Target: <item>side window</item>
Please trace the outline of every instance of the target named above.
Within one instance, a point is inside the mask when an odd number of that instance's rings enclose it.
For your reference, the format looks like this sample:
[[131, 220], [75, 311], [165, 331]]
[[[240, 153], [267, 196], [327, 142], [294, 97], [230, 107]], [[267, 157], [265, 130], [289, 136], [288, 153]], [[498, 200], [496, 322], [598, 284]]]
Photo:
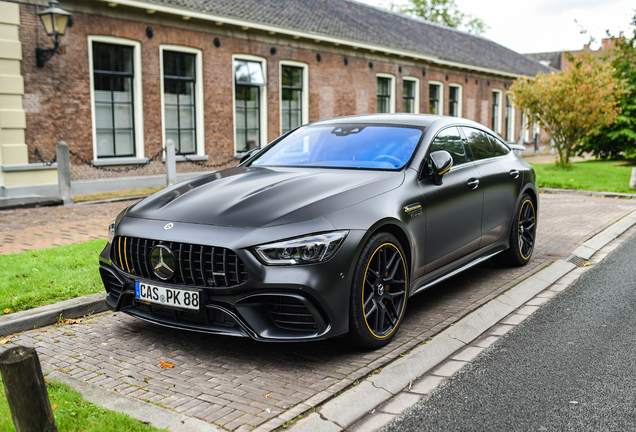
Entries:
[[472, 152], [473, 158], [475, 161], [493, 157], [493, 149], [487, 134], [479, 130], [466, 127], [462, 127], [463, 131], [467, 138], [467, 142]]
[[[441, 131], [432, 142], [429, 149], [429, 154], [435, 151], [444, 150], [450, 153], [453, 159], [453, 165], [456, 166], [468, 162], [468, 158], [459, 132], [456, 127], [451, 127]], [[429, 166], [429, 172], [432, 172], [429, 161]]]
[[507, 154], [511, 151], [510, 150], [506, 145], [499, 140], [491, 136], [489, 136], [491, 142], [494, 150], [494, 156], [502, 156]]

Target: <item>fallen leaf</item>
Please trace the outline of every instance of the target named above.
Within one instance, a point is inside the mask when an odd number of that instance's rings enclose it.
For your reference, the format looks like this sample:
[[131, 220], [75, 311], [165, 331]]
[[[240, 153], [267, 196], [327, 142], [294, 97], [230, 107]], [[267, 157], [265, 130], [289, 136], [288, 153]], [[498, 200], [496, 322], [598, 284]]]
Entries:
[[271, 395], [269, 393], [263, 396], [265, 397], [266, 398], [267, 398]]
[[11, 338], [7, 338], [0, 340], [0, 344], [3, 345], [11, 341]]
[[47, 330], [45, 329], [41, 329], [38, 331], [43, 332], [47, 332]]
[[107, 343], [102, 343], [102, 345], [107, 345]]
[[161, 360], [158, 361], [159, 366], [163, 369], [169, 369], [175, 366], [175, 364], [170, 362], [166, 362]]
[[6, 314], [10, 313], [11, 310], [8, 308], [7, 307], [4, 311], [5, 315]]
[[63, 335], [68, 336], [73, 336], [76, 334], [70, 331], [67, 332], [64, 332]]
[[59, 340], [54, 340], [53, 343], [58, 343], [61, 341]]
[[409, 383], [408, 390], [411, 390], [413, 386], [413, 382], [411, 380]]
[[58, 404], [59, 403], [55, 403], [51, 408], [54, 410], [57, 408]]
[[82, 322], [82, 319], [64, 319], [60, 321], [62, 322], [60, 323], [65, 324], [77, 324]]

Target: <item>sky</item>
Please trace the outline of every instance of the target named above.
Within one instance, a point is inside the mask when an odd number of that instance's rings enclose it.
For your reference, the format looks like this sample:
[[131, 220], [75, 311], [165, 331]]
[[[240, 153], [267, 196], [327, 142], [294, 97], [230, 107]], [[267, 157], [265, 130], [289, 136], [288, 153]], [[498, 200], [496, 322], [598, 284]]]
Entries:
[[[636, 1], [632, 0], [536, 0], [532, 2], [508, 0], [455, 0], [460, 11], [482, 19], [490, 28], [482, 36], [520, 53], [530, 53], [572, 50], [580, 50], [593, 36], [596, 40], [590, 47], [597, 50], [606, 34], [607, 29], [614, 35], [621, 31], [627, 31], [636, 9]], [[377, 6], [388, 6], [391, 0], [356, 0], [361, 2]], [[585, 34], [580, 33], [585, 30]]]

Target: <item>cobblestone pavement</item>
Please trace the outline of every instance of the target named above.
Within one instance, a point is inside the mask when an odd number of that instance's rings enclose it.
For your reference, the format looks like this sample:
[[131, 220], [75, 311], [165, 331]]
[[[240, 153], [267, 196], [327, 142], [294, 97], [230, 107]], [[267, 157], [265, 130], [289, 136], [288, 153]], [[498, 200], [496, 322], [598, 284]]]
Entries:
[[[343, 339], [301, 344], [265, 344], [245, 339], [208, 335], [163, 328], [117, 313], [102, 314], [75, 325], [53, 326], [16, 335], [11, 342], [0, 346], [0, 351], [16, 344], [36, 347], [46, 370], [54, 369], [125, 394], [151, 401], [179, 412], [211, 422], [226, 429], [240, 431], [275, 429], [302, 413], [307, 408], [297, 405], [302, 401], [311, 406], [319, 404], [416, 346], [462, 317], [557, 259], [565, 256], [590, 237], [636, 208], [636, 201], [560, 194], [556, 195], [541, 194], [538, 241], [533, 260], [524, 268], [504, 269], [487, 262], [453, 278], [409, 300], [405, 320], [396, 338], [385, 348], [371, 352], [354, 349]], [[161, 369], [157, 361], [174, 362], [174, 368]]]
[[104, 204], [42, 207], [36, 208], [5, 210], [0, 211], [0, 255], [15, 253], [82, 242], [94, 239], [106, 238], [107, 232], [107, 227], [110, 222], [121, 210], [135, 201], [124, 201]]

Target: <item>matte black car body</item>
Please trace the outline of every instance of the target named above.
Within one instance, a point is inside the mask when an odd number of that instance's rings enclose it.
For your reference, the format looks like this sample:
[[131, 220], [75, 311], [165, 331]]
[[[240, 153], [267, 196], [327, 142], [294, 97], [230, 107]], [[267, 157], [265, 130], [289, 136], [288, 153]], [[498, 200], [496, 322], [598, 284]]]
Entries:
[[[152, 322], [173, 327], [220, 334], [246, 336], [265, 341], [317, 340], [342, 335], [349, 331], [350, 297], [354, 269], [365, 244], [373, 234], [382, 231], [390, 233], [401, 243], [408, 269], [408, 297], [509, 248], [513, 217], [523, 195], [530, 198], [536, 215], [538, 202], [533, 169], [512, 153], [456, 166], [443, 176], [441, 185], [436, 185], [430, 176], [423, 176], [430, 143], [441, 130], [450, 126], [466, 126], [493, 135], [487, 128], [467, 120], [442, 116], [397, 114], [348, 117], [317, 122], [313, 125], [365, 124], [414, 126], [423, 130], [422, 138], [410, 161], [400, 171], [250, 166], [252, 158], [236, 167], [200, 177], [161, 191], [126, 209], [116, 219], [113, 244], [109, 243], [100, 256], [100, 270], [106, 289], [108, 307]], [[291, 266], [268, 266], [259, 261], [253, 250], [255, 246], [310, 234], [343, 230], [349, 232], [333, 259], [323, 263]], [[200, 291], [202, 306], [198, 312], [138, 303], [134, 298], [134, 280]], [[167, 283], [156, 279], [148, 265], [149, 247], [160, 243], [171, 246], [180, 267], [175, 279]], [[214, 275], [210, 268], [214, 262], [224, 269]]]

